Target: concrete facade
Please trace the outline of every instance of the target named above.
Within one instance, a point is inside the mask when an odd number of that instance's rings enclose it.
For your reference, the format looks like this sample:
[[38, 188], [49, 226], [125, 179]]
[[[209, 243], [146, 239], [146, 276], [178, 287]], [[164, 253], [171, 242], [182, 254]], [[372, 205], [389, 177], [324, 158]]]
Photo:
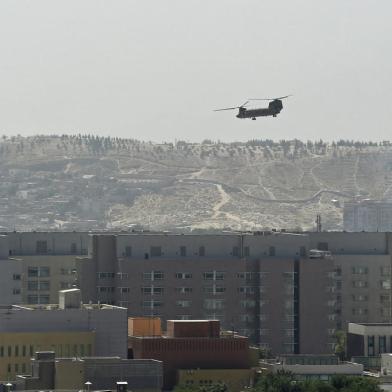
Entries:
[[[0, 254], [22, 260], [22, 301], [58, 302], [56, 290], [77, 284], [81, 287], [84, 302], [105, 303], [127, 307], [129, 316], [159, 316], [164, 320], [218, 318], [225, 329], [233, 329], [243, 335], [249, 336], [252, 341], [276, 353], [309, 353], [332, 352], [335, 330], [346, 328], [348, 322], [368, 323], [392, 321], [391, 302], [392, 238], [390, 233], [363, 233], [329, 232], [292, 234], [288, 233], [256, 233], [209, 235], [182, 235], [158, 233], [125, 233], [93, 235], [86, 233], [56, 233], [9, 233], [0, 238]], [[313, 259], [309, 256], [312, 248], [331, 252], [332, 257]], [[28, 276], [29, 268], [37, 268], [41, 276]], [[16, 266], [16, 262], [3, 266], [10, 277], [8, 268]]]
[[50, 332], [87, 332], [94, 331], [95, 340], [94, 342], [96, 356], [118, 356], [122, 358], [127, 358], [127, 309], [108, 305], [84, 305], [78, 309], [72, 308], [61, 309], [57, 306], [53, 305], [45, 306], [29, 306], [13, 306], [0, 308], [0, 333], [32, 333], [37, 332], [41, 333]]
[[162, 363], [158, 361], [149, 359], [143, 360], [134, 360], [122, 359], [118, 357], [95, 357], [73, 358], [55, 358], [55, 352], [38, 352], [32, 360], [32, 374], [18, 377], [16, 385], [18, 390], [62, 390], [77, 391], [86, 389], [85, 382], [90, 381], [92, 390], [115, 390], [116, 383], [121, 381], [127, 383], [129, 389], [142, 392], [157, 392], [161, 391], [163, 380], [162, 367]]
[[173, 324], [180, 324], [179, 328], [173, 325], [172, 332], [177, 331], [181, 336], [188, 335], [187, 337], [175, 337], [171, 336], [151, 337], [142, 337], [130, 336], [128, 342], [132, 358], [138, 359], [149, 358], [155, 359], [163, 362], [164, 376], [164, 389], [172, 389], [177, 382], [176, 377], [178, 369], [249, 369], [251, 358], [249, 350], [249, 343], [248, 338], [234, 335], [221, 336], [216, 334], [216, 326], [219, 332], [219, 321], [183, 321], [179, 320], [170, 322]]
[[344, 231], [359, 232], [363, 231], [368, 232], [377, 232], [392, 231], [392, 202], [388, 201], [368, 200], [364, 200], [362, 201], [344, 202], [343, 219]]
[[[165, 321], [169, 319], [218, 319], [225, 329], [233, 329], [242, 335], [249, 336], [252, 341], [277, 353], [282, 352], [293, 353], [304, 352], [328, 352], [332, 349], [334, 320], [330, 320], [328, 304], [333, 300], [333, 291], [326, 291], [325, 284], [333, 270], [333, 264], [326, 261], [322, 262], [306, 259], [308, 236], [281, 233], [254, 235], [228, 235], [194, 236], [170, 235], [94, 235], [92, 239], [92, 250], [89, 257], [77, 259], [77, 274], [84, 301], [118, 304], [127, 307], [131, 316], [159, 316]], [[308, 275], [320, 277], [321, 285], [310, 285], [305, 282]], [[317, 314], [319, 329], [314, 328], [311, 314]], [[304, 344], [309, 335], [313, 337], [312, 344]], [[309, 299], [313, 296], [321, 300], [321, 304]]]
[[30, 364], [30, 360], [34, 355], [36, 351], [47, 350], [53, 350], [57, 356], [91, 356], [95, 355], [95, 335], [93, 331], [71, 331], [49, 332], [0, 332], [0, 380], [14, 380], [17, 374], [25, 374], [29, 372]]
[[388, 353], [392, 351], [392, 324], [388, 323], [348, 323], [347, 344], [347, 355], [349, 358], [362, 356], [367, 357], [374, 357], [384, 353]]

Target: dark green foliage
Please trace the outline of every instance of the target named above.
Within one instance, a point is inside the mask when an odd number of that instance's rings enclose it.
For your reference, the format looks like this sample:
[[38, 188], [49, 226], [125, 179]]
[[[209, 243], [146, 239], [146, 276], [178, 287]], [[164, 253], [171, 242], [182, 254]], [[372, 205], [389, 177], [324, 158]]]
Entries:
[[275, 375], [270, 373], [262, 376], [253, 390], [253, 392], [379, 392], [381, 391], [376, 380], [365, 377], [343, 376], [339, 375], [333, 376], [329, 382], [327, 382], [316, 380], [296, 381], [293, 374], [286, 372], [279, 372]]

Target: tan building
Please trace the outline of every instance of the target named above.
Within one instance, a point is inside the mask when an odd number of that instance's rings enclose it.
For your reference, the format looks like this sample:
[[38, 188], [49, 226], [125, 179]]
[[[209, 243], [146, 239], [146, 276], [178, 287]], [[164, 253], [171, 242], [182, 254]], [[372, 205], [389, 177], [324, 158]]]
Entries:
[[43, 351], [52, 350], [60, 357], [70, 357], [91, 356], [95, 355], [95, 335], [93, 331], [59, 331], [55, 332], [0, 332], [0, 380], [14, 380], [17, 374], [25, 374], [29, 372], [30, 360], [34, 355], [36, 351]]
[[[129, 390], [143, 392], [160, 392], [162, 387], [163, 378], [162, 373], [162, 363], [151, 359], [141, 360], [134, 360], [122, 359], [118, 357], [109, 357], [55, 358], [55, 352], [37, 352], [31, 362], [32, 373], [28, 375], [23, 375], [19, 376], [16, 382], [16, 390], [57, 390], [78, 391], [87, 389], [98, 390], [115, 390], [118, 382], [128, 385]], [[90, 386], [86, 388], [86, 382], [90, 383]]]

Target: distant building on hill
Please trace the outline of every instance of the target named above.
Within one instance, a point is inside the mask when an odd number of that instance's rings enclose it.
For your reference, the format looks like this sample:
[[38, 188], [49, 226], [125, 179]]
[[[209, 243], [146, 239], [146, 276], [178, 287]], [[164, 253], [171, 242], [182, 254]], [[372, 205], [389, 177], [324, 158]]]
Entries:
[[392, 231], [392, 201], [380, 201], [367, 199], [360, 201], [347, 202], [344, 204], [343, 221], [345, 231], [354, 232], [359, 232], [363, 231], [368, 232], [388, 232]]

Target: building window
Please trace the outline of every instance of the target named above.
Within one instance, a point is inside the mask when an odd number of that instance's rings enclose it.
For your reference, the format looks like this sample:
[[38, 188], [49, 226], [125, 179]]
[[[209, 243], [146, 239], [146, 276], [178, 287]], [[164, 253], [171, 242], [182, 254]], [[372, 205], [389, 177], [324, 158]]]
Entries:
[[380, 283], [380, 287], [383, 289], [387, 289], [388, 291], [391, 287], [390, 280], [381, 280]]
[[130, 246], [126, 246], [125, 249], [125, 256], [128, 257], [132, 257], [132, 247]]
[[50, 303], [50, 299], [49, 295], [39, 295], [38, 298], [39, 304], [48, 304]]
[[19, 288], [13, 288], [13, 294], [16, 295], [20, 295], [21, 293], [21, 289]]
[[306, 257], [307, 253], [306, 255], [306, 248], [305, 246], [301, 246], [300, 249], [300, 251], [299, 252], [301, 257]]
[[164, 293], [164, 289], [163, 287], [145, 286], [141, 288], [141, 291], [143, 295], [163, 295]]
[[240, 321], [243, 322], [250, 323], [248, 322], [253, 322], [254, 320], [254, 315], [248, 314], [241, 314], [240, 317]]
[[255, 294], [256, 290], [256, 287], [250, 286], [242, 286], [237, 289], [238, 292], [242, 294]]
[[355, 280], [357, 281], [352, 281], [352, 284], [354, 288], [366, 288], [368, 287], [368, 283], [367, 281], [359, 280]]
[[130, 288], [128, 287], [119, 287], [120, 294], [121, 293], [128, 293], [130, 292]]
[[28, 281], [28, 284], [27, 289], [30, 291], [37, 291], [38, 289], [38, 281]]
[[375, 342], [375, 337], [373, 336], [368, 336], [367, 340], [368, 350], [368, 356], [374, 356], [375, 354], [374, 344]]
[[176, 293], [183, 294], [188, 294], [192, 293], [193, 289], [190, 287], [176, 287], [175, 290]]
[[240, 256], [239, 248], [238, 246], [234, 246], [232, 250], [232, 255], [236, 257]]
[[151, 308], [162, 307], [164, 305], [162, 301], [153, 300], [149, 300], [147, 301], [143, 301], [142, 303], [142, 307], [147, 308]]
[[158, 280], [163, 280], [164, 278], [164, 272], [162, 271], [152, 271], [150, 272], [144, 272], [143, 275], [143, 280], [149, 280], [153, 281]]
[[187, 250], [185, 246], [180, 246], [180, 256], [182, 257], [186, 257], [187, 255]]
[[17, 281], [21, 280], [21, 274], [13, 274], [13, 280], [19, 280]]
[[391, 272], [390, 267], [388, 266], [382, 266], [384, 267], [380, 267], [380, 272], [381, 276], [390, 276]]
[[37, 241], [36, 244], [36, 253], [39, 254], [46, 254], [47, 252], [47, 241]]
[[390, 301], [390, 296], [388, 295], [383, 294], [385, 295], [380, 295], [380, 302], [381, 304], [388, 305]]
[[368, 296], [366, 295], [359, 294], [355, 295], [352, 295], [352, 300], [356, 302], [361, 302], [368, 301]]
[[256, 301], [254, 300], [241, 300], [240, 302], [240, 306], [243, 308], [254, 308], [256, 305]]
[[221, 286], [204, 286], [203, 289], [204, 292], [210, 294], [221, 294], [225, 293], [226, 289], [225, 287]]
[[269, 249], [269, 256], [275, 256], [276, 254], [276, 250], [274, 246], [270, 246]]
[[162, 256], [162, 254], [161, 247], [159, 246], [151, 246], [150, 249], [150, 253], [151, 257], [158, 257]]
[[176, 304], [177, 307], [186, 308], [190, 307], [192, 303], [190, 300], [178, 300], [177, 299]]
[[175, 317], [179, 320], [190, 320], [192, 319], [192, 315], [178, 315]]
[[178, 279], [190, 279], [192, 278], [192, 274], [190, 273], [183, 272], [179, 272], [175, 274], [175, 278]]
[[122, 272], [118, 272], [117, 275], [117, 276], [120, 280], [127, 279], [129, 278], [129, 274], [127, 273]]
[[387, 352], [386, 343], [386, 336], [379, 336], [379, 352], [380, 354], [385, 353]]
[[224, 307], [224, 299], [205, 299], [204, 302], [204, 308], [207, 309], [223, 309]]
[[97, 286], [98, 292], [103, 293], [113, 293], [115, 291], [115, 287], [107, 286]]
[[210, 271], [208, 272], [204, 272], [203, 275], [203, 279], [206, 280], [224, 280], [224, 277], [225, 273], [220, 271]]
[[204, 257], [205, 255], [205, 248], [204, 246], [200, 246], [199, 249], [199, 256]]
[[113, 272], [98, 272], [97, 275], [98, 275], [98, 279], [111, 279], [115, 277], [115, 273]]
[[38, 277], [39, 275], [39, 271], [38, 267], [28, 267], [28, 277]]
[[76, 243], [71, 243], [70, 249], [70, 253], [72, 254], [76, 254], [77, 252], [77, 247]]
[[368, 309], [364, 308], [353, 308], [352, 310], [352, 314], [355, 315], [367, 315], [368, 313]]
[[352, 274], [357, 274], [361, 275], [368, 274], [368, 268], [366, 267], [360, 266], [356, 266], [352, 268]]

